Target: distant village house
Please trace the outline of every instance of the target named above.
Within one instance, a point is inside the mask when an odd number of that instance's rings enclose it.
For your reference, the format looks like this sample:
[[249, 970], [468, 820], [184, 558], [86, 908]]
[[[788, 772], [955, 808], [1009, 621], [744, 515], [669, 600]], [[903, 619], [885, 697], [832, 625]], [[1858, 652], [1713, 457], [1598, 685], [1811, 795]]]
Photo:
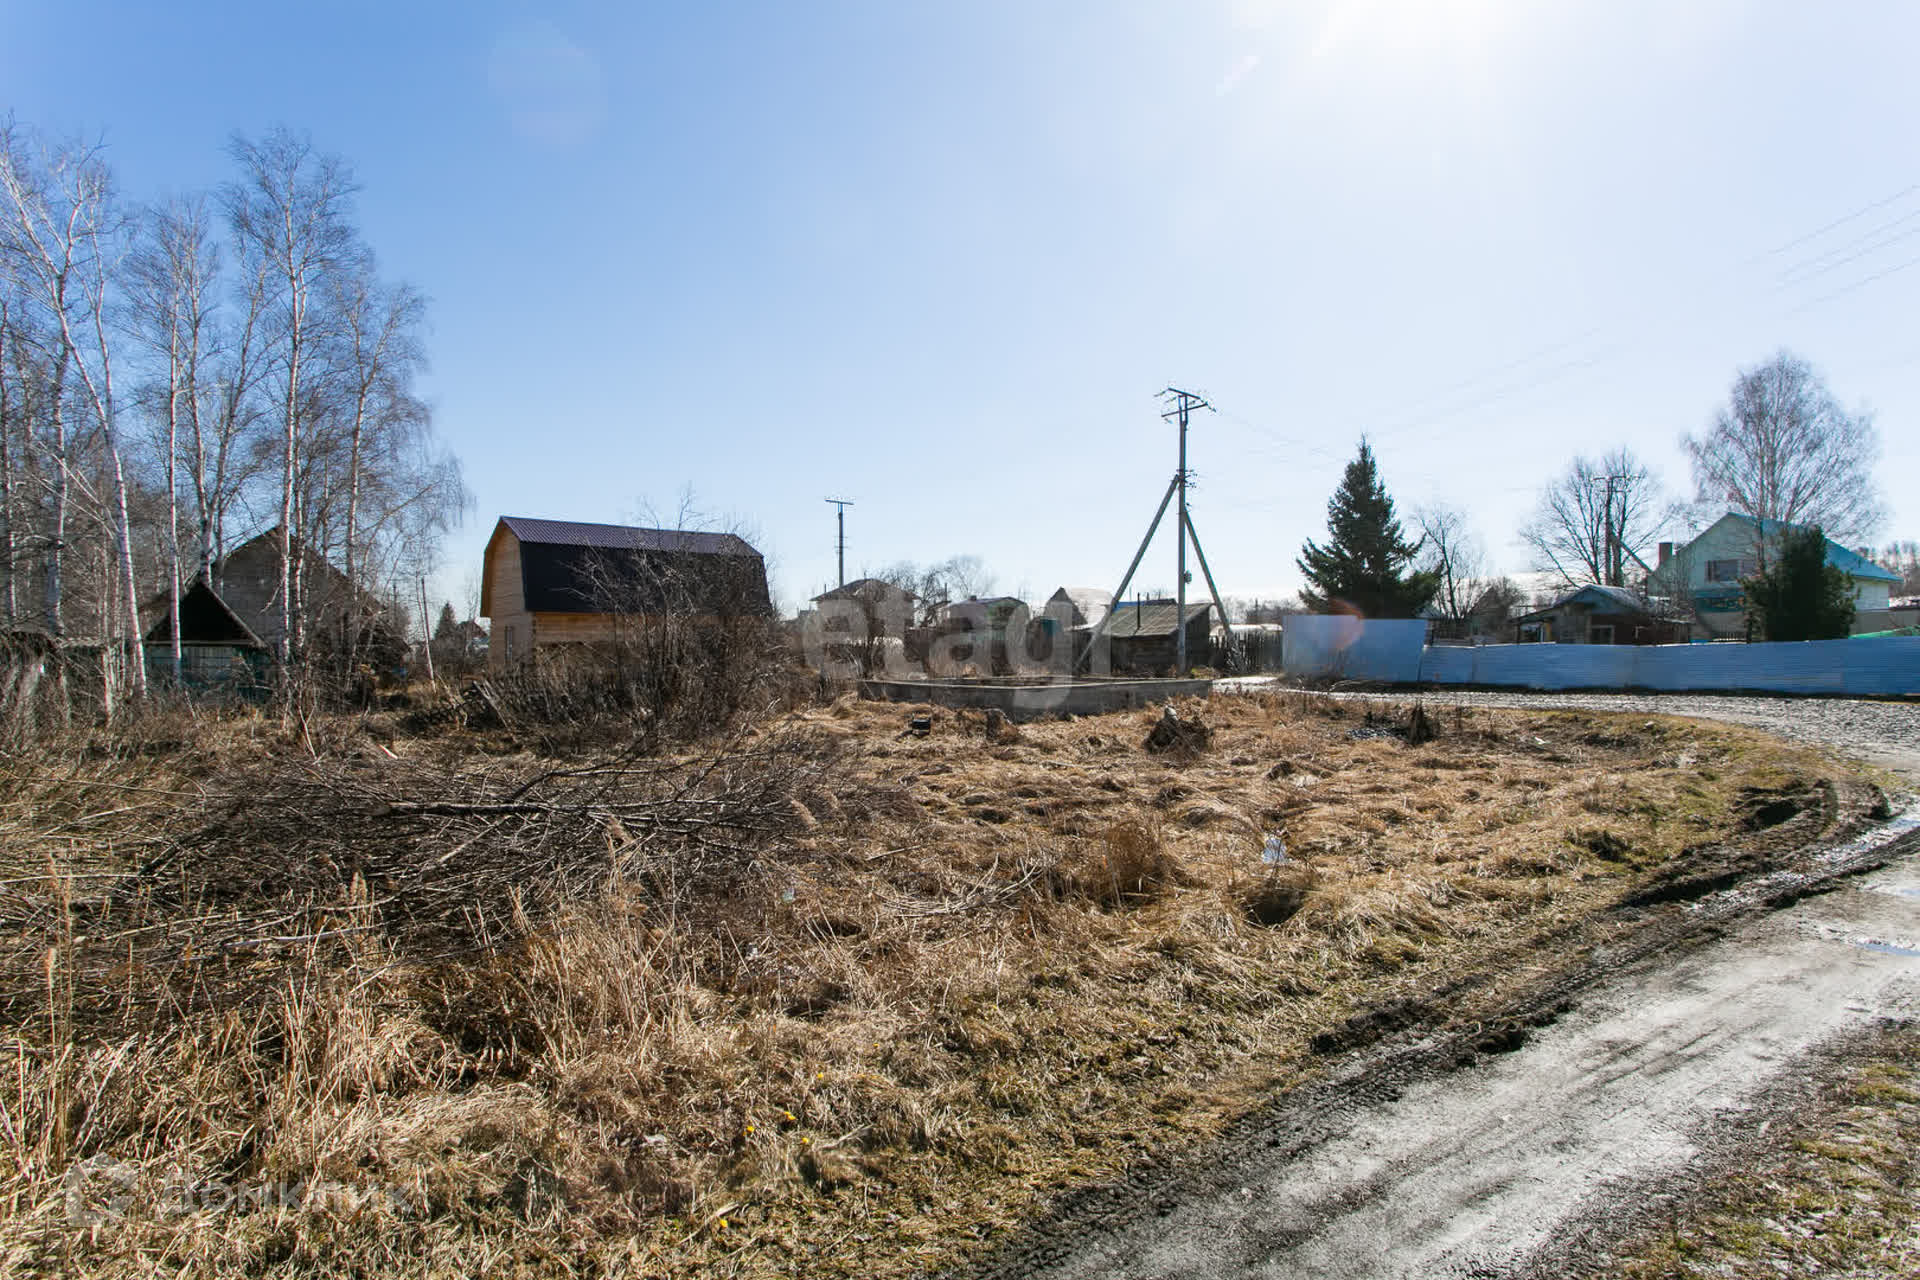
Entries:
[[[1747, 632], [1744, 580], [1755, 575], [1780, 535], [1798, 526], [1728, 512], [1685, 546], [1661, 543], [1660, 558], [1652, 574], [1658, 590], [1687, 600], [1693, 615], [1693, 638], [1706, 640], [1744, 638]], [[1856, 613], [1851, 633], [1858, 635], [1885, 630], [1895, 625], [1890, 597], [1901, 576], [1829, 538], [1826, 545], [1826, 562], [1846, 574], [1853, 590]]]

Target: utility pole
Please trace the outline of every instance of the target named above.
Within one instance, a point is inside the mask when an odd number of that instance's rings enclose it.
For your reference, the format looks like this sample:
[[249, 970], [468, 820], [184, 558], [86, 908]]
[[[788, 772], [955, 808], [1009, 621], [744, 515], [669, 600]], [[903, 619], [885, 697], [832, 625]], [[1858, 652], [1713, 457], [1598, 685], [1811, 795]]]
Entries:
[[845, 554], [846, 544], [844, 514], [846, 507], [855, 504], [850, 500], [828, 498], [823, 501], [837, 506], [838, 537], [837, 542], [837, 563], [838, 579], [837, 586], [844, 587], [846, 583], [845, 572]]
[[1190, 475], [1187, 465], [1187, 442], [1190, 412], [1197, 408], [1213, 409], [1204, 398], [1184, 390], [1169, 387], [1160, 395], [1171, 400], [1171, 407], [1161, 415], [1163, 420], [1178, 421], [1178, 467], [1176, 474], [1178, 504], [1176, 601], [1177, 655], [1176, 672], [1183, 679], [1189, 670], [1185, 603], [1189, 576], [1186, 566], [1186, 550], [1190, 521], [1187, 499]]
[[1107, 612], [1096, 627], [1083, 659], [1090, 658], [1096, 644], [1112, 621], [1169, 505], [1178, 497], [1176, 633], [1177, 671], [1182, 677], [1189, 670], [1185, 606], [1188, 575], [1186, 567], [1186, 540], [1191, 537], [1196, 557], [1231, 644], [1230, 623], [1188, 509], [1187, 497], [1190, 475], [1187, 465], [1187, 434], [1191, 411], [1202, 408], [1215, 411], [1203, 397], [1171, 386], [1161, 393], [1172, 405], [1161, 416], [1178, 424], [1178, 468], [1121, 583], [1112, 596]]
[[[1604, 476], [1591, 477], [1590, 483], [1594, 485], [1604, 484], [1603, 517], [1600, 576], [1605, 585], [1619, 587], [1624, 585], [1624, 525], [1628, 495], [1626, 486], [1631, 477], [1623, 473], [1610, 473]], [[1617, 525], [1614, 518], [1615, 494], [1619, 495], [1621, 508], [1620, 520]]]

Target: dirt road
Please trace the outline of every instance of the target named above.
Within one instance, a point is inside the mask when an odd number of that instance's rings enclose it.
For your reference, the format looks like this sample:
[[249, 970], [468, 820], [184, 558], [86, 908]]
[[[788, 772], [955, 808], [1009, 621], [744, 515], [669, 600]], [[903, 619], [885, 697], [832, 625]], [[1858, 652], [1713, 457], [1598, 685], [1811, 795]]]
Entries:
[[[1416, 1277], [1517, 1275], [1572, 1224], [1630, 1212], [1645, 1190], [1719, 1144], [1732, 1123], [1803, 1069], [1813, 1048], [1878, 1019], [1920, 1017], [1920, 805], [1861, 839], [1900, 850], [1885, 868], [1773, 913], [1746, 919], [1706, 946], [1629, 965], [1580, 996], [1573, 1008], [1514, 1052], [1349, 1103], [1324, 1103], [1306, 1141], [1276, 1135], [1240, 1151], [1177, 1194], [1046, 1250], [1051, 1275], [1066, 1277]], [[1537, 706], [1557, 703], [1706, 715], [1779, 728], [1897, 767], [1920, 764], [1920, 707], [1764, 699], [1574, 699], [1485, 694], [1459, 700]]]

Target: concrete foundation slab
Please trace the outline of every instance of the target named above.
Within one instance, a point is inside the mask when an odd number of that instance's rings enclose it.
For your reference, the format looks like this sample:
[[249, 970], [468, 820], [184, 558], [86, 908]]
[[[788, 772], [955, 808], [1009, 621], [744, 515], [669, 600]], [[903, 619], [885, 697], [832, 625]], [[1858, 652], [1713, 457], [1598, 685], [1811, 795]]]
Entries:
[[1207, 697], [1214, 682], [1208, 679], [1175, 679], [1038, 681], [1011, 678], [970, 680], [863, 680], [858, 685], [862, 698], [910, 703], [925, 703], [952, 708], [999, 709], [1015, 722], [1083, 715], [1093, 715], [1162, 703], [1175, 697]]

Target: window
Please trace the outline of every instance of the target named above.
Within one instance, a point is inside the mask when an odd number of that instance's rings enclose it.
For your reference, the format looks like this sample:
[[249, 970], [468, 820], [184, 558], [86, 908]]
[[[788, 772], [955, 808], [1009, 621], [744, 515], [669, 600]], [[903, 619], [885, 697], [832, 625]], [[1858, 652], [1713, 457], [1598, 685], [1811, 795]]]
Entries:
[[510, 624], [504, 628], [504, 654], [505, 660], [510, 662], [514, 659], [516, 652], [516, 629], [514, 625]]
[[1614, 643], [1614, 627], [1610, 625], [1596, 625], [1591, 628], [1590, 635], [1590, 643], [1604, 645], [1610, 645]]
[[1706, 581], [1716, 583], [1735, 583], [1758, 572], [1758, 563], [1756, 558], [1746, 557], [1738, 559], [1709, 560], [1706, 565]]

